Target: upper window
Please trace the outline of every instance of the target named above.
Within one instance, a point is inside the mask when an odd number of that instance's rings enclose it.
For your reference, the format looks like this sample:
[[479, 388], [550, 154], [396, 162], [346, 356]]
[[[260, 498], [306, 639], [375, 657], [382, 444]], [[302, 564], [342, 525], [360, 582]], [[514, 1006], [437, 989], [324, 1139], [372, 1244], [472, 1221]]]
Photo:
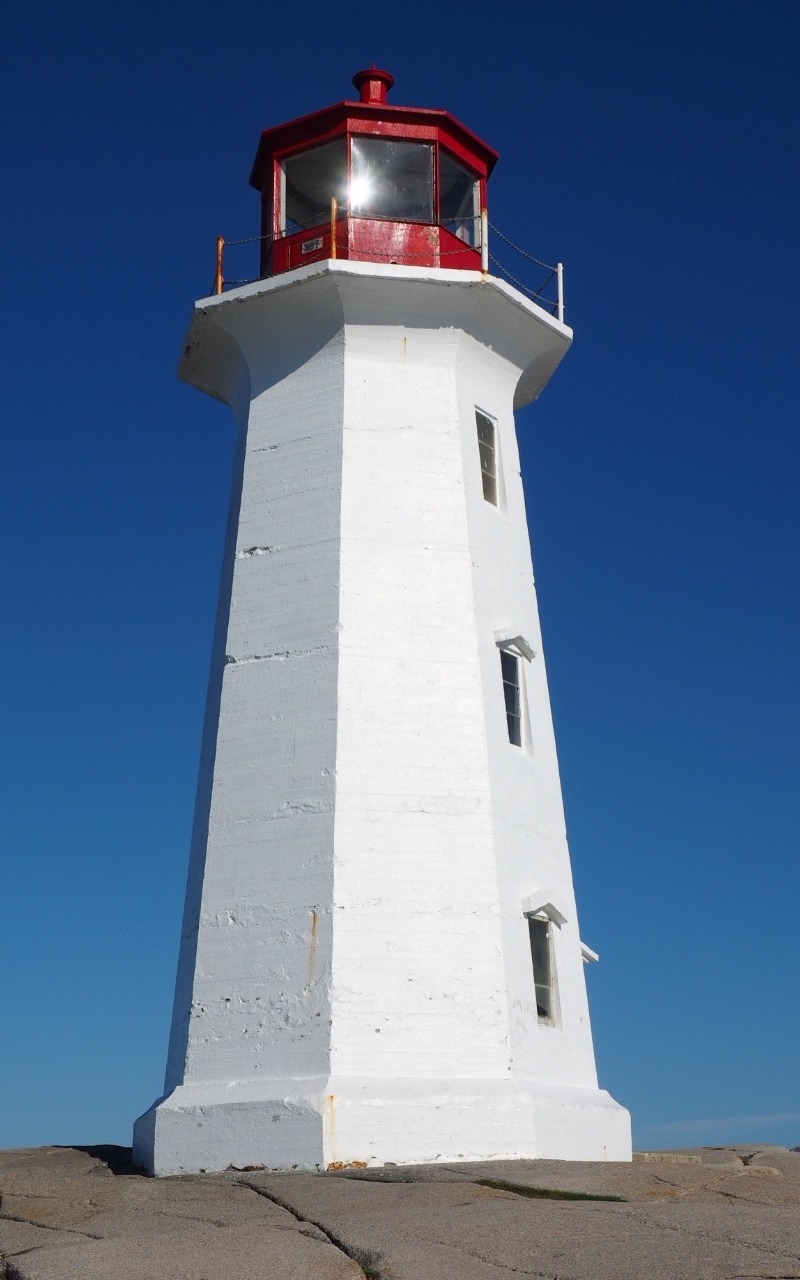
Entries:
[[520, 670], [520, 658], [515, 654], [506, 650], [500, 650], [502, 678], [509, 740], [512, 745], [522, 746], [522, 700]]
[[442, 147], [440, 151], [439, 170], [439, 214], [441, 224], [470, 246], [475, 246], [479, 239], [480, 202], [478, 180]]
[[476, 421], [484, 500], [498, 506], [498, 477], [496, 427], [495, 422], [480, 410], [476, 410]]
[[306, 151], [286, 159], [283, 164], [281, 212], [281, 231], [288, 234], [325, 223], [331, 217], [331, 203], [334, 196], [341, 205], [346, 194], [346, 147], [344, 138]]
[[424, 222], [433, 222], [433, 147], [429, 144], [364, 137], [352, 137], [351, 146], [350, 211], [360, 216]]

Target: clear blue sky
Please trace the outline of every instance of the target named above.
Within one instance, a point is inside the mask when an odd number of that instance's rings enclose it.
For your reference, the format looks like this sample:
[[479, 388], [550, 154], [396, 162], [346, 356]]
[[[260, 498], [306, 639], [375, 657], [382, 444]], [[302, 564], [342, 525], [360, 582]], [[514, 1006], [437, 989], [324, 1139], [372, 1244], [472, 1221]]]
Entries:
[[229, 412], [174, 379], [191, 302], [211, 286], [214, 239], [258, 232], [257, 198], [246, 182], [260, 129], [352, 95], [351, 74], [373, 60], [394, 73], [396, 103], [447, 107], [502, 154], [489, 188], [491, 220], [541, 258], [566, 262], [567, 315], [576, 343], [545, 394], [518, 422], [582, 933], [602, 959], [587, 972], [601, 1083], [632, 1110], [639, 1147], [756, 1140], [800, 1144], [798, 965], [798, 352], [798, 155], [800, 7], [795, 0], [474, 4], [264, 6], [181, 0], [16, 5], [4, 36], [3, 456], [2, 799], [2, 1024], [0, 1146], [129, 1141], [131, 1122], [161, 1091], [233, 440]]

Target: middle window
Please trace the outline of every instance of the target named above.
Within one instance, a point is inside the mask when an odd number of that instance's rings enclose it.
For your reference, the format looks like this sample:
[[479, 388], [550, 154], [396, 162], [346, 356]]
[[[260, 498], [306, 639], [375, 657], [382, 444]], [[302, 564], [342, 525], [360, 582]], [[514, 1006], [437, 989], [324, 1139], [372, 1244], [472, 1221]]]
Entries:
[[517, 655], [507, 650], [500, 650], [503, 687], [509, 740], [512, 745], [522, 746], [522, 705], [520, 671], [520, 660]]

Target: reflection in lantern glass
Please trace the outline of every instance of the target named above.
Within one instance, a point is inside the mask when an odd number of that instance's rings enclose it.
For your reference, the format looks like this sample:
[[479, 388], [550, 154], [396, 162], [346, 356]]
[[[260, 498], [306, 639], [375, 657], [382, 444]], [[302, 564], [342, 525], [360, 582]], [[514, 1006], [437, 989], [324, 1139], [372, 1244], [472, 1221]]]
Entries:
[[[363, 137], [352, 138], [351, 149], [351, 208], [355, 209], [355, 199], [362, 216], [397, 220], [433, 222], [433, 148], [431, 144]], [[366, 191], [361, 183], [368, 184]]]
[[350, 207], [353, 212], [358, 212], [370, 203], [373, 193], [373, 184], [368, 176], [354, 176], [351, 180], [349, 189], [350, 197]]

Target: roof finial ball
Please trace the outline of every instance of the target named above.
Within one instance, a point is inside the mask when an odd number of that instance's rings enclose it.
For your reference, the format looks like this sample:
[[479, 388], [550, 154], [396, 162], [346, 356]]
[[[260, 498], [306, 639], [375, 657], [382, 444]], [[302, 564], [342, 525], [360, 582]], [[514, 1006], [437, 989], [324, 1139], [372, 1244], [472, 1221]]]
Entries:
[[354, 86], [359, 92], [361, 102], [379, 106], [386, 104], [387, 91], [391, 89], [394, 83], [394, 79], [391, 74], [384, 70], [376, 69], [374, 63], [371, 68], [359, 71], [354, 76], [352, 82]]

